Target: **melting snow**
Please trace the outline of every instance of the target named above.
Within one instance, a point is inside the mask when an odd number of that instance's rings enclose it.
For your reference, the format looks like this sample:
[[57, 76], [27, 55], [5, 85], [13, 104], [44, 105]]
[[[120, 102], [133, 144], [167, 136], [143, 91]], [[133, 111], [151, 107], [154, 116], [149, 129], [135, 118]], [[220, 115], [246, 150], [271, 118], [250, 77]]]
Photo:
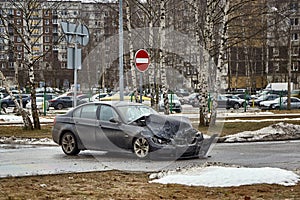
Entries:
[[149, 183], [174, 184], [181, 184], [191, 186], [221, 187], [228, 187], [245, 185], [260, 184], [277, 184], [286, 186], [290, 186], [295, 185], [300, 181], [300, 177], [296, 174], [290, 171], [285, 170], [277, 168], [271, 168], [267, 167], [263, 168], [245, 168], [231, 167], [212, 166], [208, 167], [198, 167], [190, 168], [185, 170], [175, 171], [162, 172], [150, 175], [150, 179], [154, 179]]

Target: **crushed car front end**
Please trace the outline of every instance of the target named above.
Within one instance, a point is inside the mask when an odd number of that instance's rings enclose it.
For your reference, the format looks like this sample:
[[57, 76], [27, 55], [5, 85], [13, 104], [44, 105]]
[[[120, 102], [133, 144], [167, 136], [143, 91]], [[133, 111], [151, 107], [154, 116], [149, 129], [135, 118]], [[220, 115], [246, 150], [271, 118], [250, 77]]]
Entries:
[[147, 128], [150, 130], [151, 134], [149, 141], [151, 147], [151, 151], [152, 157], [174, 157], [178, 158], [185, 157], [185, 158], [198, 157], [203, 141], [204, 141], [203, 134], [197, 130], [193, 128], [188, 118], [182, 117], [174, 117], [159, 115], [152, 115], [147, 116], [145, 120]]

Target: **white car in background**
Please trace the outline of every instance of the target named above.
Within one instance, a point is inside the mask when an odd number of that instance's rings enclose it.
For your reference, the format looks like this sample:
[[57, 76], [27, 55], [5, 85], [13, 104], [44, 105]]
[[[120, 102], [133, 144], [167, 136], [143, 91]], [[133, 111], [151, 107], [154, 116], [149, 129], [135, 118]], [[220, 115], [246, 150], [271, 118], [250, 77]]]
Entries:
[[[38, 111], [41, 113], [44, 111], [44, 97], [36, 97], [36, 103]], [[28, 100], [30, 101], [26, 104], [26, 108], [31, 110], [31, 100]], [[46, 100], [45, 99], [46, 109], [48, 112], [49, 110], [49, 102]]]
[[275, 105], [277, 105], [281, 103], [279, 102], [283, 102], [288, 98], [286, 97], [279, 97], [273, 100], [263, 101], [262, 100], [259, 104], [259, 107], [264, 110], [275, 109]]
[[[173, 112], [174, 111], [178, 113], [182, 112], [182, 108], [181, 103], [179, 100], [178, 96], [175, 94], [168, 94], [169, 107], [171, 111], [171, 107]], [[163, 94], [160, 95], [159, 106], [159, 111], [164, 111], [164, 101]], [[171, 104], [172, 102], [172, 106]]]
[[89, 98], [84, 98], [79, 101], [78, 104], [79, 105], [90, 102], [100, 101], [101, 99], [108, 96], [108, 93], [97, 93], [99, 94], [95, 94]]

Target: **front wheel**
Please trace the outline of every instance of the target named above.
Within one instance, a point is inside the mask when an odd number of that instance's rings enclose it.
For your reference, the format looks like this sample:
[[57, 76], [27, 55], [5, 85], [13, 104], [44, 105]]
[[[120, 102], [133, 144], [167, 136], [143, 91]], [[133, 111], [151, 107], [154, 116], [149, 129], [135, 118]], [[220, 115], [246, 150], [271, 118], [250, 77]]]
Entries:
[[[276, 109], [276, 107], [273, 103], [270, 107], [272, 109]], [[278, 108], [279, 108], [279, 107], [278, 106]]]
[[73, 133], [69, 132], [65, 133], [62, 137], [62, 148], [63, 152], [67, 155], [76, 155], [81, 151], [78, 148], [77, 142], [75, 137]]
[[150, 150], [150, 146], [149, 143], [146, 138], [141, 137], [136, 139], [135, 139], [133, 143], [133, 150], [135, 155], [140, 158], [146, 158], [148, 155]]
[[234, 109], [239, 109], [240, 107], [241, 106], [237, 103], [236, 102], [233, 106]]

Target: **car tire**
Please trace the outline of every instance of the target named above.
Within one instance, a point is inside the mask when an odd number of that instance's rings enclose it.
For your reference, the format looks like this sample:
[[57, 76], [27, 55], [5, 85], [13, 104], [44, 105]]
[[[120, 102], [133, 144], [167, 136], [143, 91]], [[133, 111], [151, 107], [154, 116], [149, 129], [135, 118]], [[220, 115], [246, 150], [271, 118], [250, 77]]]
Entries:
[[143, 137], [138, 137], [140, 138], [136, 138], [133, 142], [133, 151], [135, 155], [139, 158], [144, 159], [142, 158], [147, 158], [149, 155], [150, 150], [150, 146], [148, 141], [147, 139]]
[[63, 134], [61, 141], [61, 145], [63, 152], [67, 155], [76, 155], [81, 151], [78, 148], [77, 140], [76, 139], [73, 133], [69, 132], [67, 132]]
[[59, 103], [61, 104], [57, 104], [57, 106], [55, 108], [59, 110], [63, 109], [63, 104]]
[[273, 103], [272, 105], [270, 105], [271, 110], [272, 109], [276, 109], [276, 107]]
[[6, 103], [2, 103], [1, 106], [3, 108], [7, 108], [8, 106], [8, 104]]
[[234, 103], [233, 108], [235, 109], [239, 109], [240, 107], [239, 103]]

